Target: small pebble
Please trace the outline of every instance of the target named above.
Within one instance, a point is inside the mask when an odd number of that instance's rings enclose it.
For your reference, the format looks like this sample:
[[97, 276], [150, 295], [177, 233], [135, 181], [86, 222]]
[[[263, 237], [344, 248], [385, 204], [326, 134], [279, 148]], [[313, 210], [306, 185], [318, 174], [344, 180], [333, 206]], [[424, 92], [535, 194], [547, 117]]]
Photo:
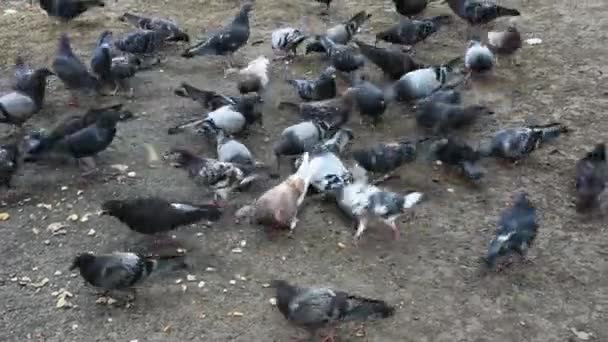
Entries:
[[66, 186], [62, 186], [61, 189], [61, 191], [67, 191], [68, 189], [68, 187]]
[[176, 280], [175, 281], [176, 284], [180, 284], [184, 281], [182, 279], [178, 279]]
[[56, 271], [55, 271], [54, 275], [57, 276], [63, 275], [62, 274], [62, 272], [58, 270]]
[[97, 232], [93, 229], [90, 229], [87, 233], [88, 236], [94, 236], [96, 233]]
[[191, 282], [196, 281], [196, 276], [194, 275], [188, 274], [186, 278], [187, 278], [187, 281]]
[[204, 281], [200, 281], [198, 284], [199, 289], [200, 288], [203, 288], [204, 287], [206, 283]]
[[236, 284], [236, 280], [231, 280], [230, 279], [229, 284], [234, 285]]
[[276, 306], [277, 304], [277, 300], [274, 296], [272, 299], [271, 297], [269, 301], [272, 306]]

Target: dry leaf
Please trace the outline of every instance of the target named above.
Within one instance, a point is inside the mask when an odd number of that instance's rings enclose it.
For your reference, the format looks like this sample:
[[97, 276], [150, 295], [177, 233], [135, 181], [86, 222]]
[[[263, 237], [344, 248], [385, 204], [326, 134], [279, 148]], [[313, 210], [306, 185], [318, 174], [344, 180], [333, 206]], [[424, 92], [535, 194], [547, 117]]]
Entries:
[[277, 304], [277, 300], [274, 296], [273, 298], [270, 298], [269, 302], [272, 306], [276, 306]]
[[165, 326], [162, 330], [162, 332], [166, 333], [170, 332], [172, 327], [170, 323], [169, 325]]
[[47, 230], [51, 231], [52, 234], [56, 233], [61, 230], [67, 227], [67, 225], [61, 222], [55, 222], [53, 223], [52, 223], [47, 226]]
[[236, 312], [231, 312], [229, 315], [233, 317], [242, 317], [244, 314], [242, 312], [234, 311]]
[[35, 283], [31, 283], [31, 287], [32, 286], [36, 288], [40, 288], [46, 285], [49, 281], [49, 279], [48, 278], [44, 278], [39, 282]]
[[186, 278], [187, 278], [187, 281], [191, 282], [196, 281], [196, 276], [194, 275], [188, 274]]
[[40, 208], [44, 208], [48, 210], [52, 210], [52, 205], [50, 204], [40, 203], [36, 205], [38, 206], [36, 207]]
[[137, 173], [136, 175], [136, 172], [132, 171], [128, 173], [127, 172], [127, 176], [131, 178], [136, 177]]
[[200, 281], [198, 284], [198, 287], [201, 288], [205, 286], [205, 282], [204, 281]]
[[10, 218], [10, 214], [5, 212], [1, 213], [0, 214], [0, 221], [6, 221]]
[[115, 165], [111, 165], [110, 167], [117, 170], [121, 172], [125, 172], [129, 167], [128, 165], [120, 164], [113, 164]]
[[77, 214], [72, 214], [66, 218], [68, 219], [66, 220], [71, 221], [77, 221], [79, 217]]
[[97, 232], [93, 229], [90, 229], [87, 233], [88, 236], [94, 236], [96, 233]]
[[570, 328], [570, 329], [573, 334], [579, 339], [585, 341], [589, 340], [593, 334], [582, 331], [580, 331], [573, 327]]

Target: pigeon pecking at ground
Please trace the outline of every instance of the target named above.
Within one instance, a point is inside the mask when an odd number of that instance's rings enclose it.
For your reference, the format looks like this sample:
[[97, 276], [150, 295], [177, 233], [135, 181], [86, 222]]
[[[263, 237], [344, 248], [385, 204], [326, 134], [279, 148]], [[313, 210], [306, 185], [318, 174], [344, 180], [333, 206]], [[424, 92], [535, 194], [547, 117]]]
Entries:
[[387, 29], [376, 34], [376, 41], [382, 40], [394, 44], [413, 46], [418, 43], [425, 40], [430, 36], [438, 31], [443, 24], [449, 21], [450, 17], [451, 16], [442, 15], [431, 18], [418, 20], [414, 19], [402, 19], [399, 23], [394, 25]]
[[218, 55], [223, 56], [228, 56], [228, 66], [232, 68], [232, 55], [239, 49], [247, 43], [250, 35], [249, 13], [253, 8], [252, 3], [245, 3], [231, 23], [221, 29], [217, 32], [206, 39], [187, 49], [181, 56], [189, 59], [195, 56]]
[[520, 12], [517, 10], [508, 8], [498, 5], [496, 0], [446, 0], [446, 1], [453, 12], [462, 19], [467, 21], [472, 26], [478, 26], [490, 23], [492, 21], [500, 17], [509, 16], [519, 16]]
[[189, 42], [190, 40], [189, 35], [178, 26], [177, 23], [169, 19], [143, 16], [126, 12], [119, 19], [119, 20], [130, 23], [132, 25], [143, 30], [149, 30], [159, 32], [163, 37], [165, 41], [173, 42], [180, 41]]
[[[522, 47], [522, 38], [520, 33], [518, 30], [516, 25], [512, 23], [505, 31], [492, 31], [488, 32], [488, 45], [491, 50], [495, 53], [499, 55], [515, 56], [516, 52]], [[517, 64], [516, 57], [511, 60], [512, 64]]]
[[278, 140], [273, 147], [273, 152], [275, 156], [277, 165], [277, 172], [280, 168], [280, 161], [282, 156], [297, 156], [309, 151], [326, 137], [330, 129], [328, 125], [321, 121], [305, 121], [285, 128], [281, 134]]
[[357, 163], [357, 164], [368, 172], [375, 173], [380, 173], [385, 174], [379, 179], [373, 182], [376, 183], [382, 182], [393, 177], [392, 172], [405, 163], [411, 162], [416, 159], [417, 148], [415, 143], [408, 141], [402, 141], [400, 142], [394, 142], [380, 143], [367, 148], [357, 149], [352, 152], [352, 157]]
[[246, 146], [240, 142], [230, 137], [222, 130], [218, 129], [215, 133], [216, 137], [218, 161], [247, 165], [254, 165], [255, 161], [252, 154]]
[[39, 0], [40, 7], [50, 16], [58, 18], [63, 21], [67, 22], [77, 17], [92, 7], [104, 7], [105, 5], [104, 1], [100, 0]]
[[400, 14], [407, 17], [419, 14], [427, 7], [429, 0], [392, 0], [395, 6], [396, 11]]
[[333, 326], [341, 322], [356, 321], [363, 321], [387, 318], [393, 316], [395, 309], [383, 301], [362, 297], [324, 287], [299, 287], [282, 280], [275, 280], [271, 282], [271, 287], [276, 289], [277, 307], [284, 317], [293, 325], [306, 329], [310, 334], [313, 341], [320, 329], [327, 329], [331, 330], [323, 340], [325, 342], [333, 342], [334, 338]]
[[480, 41], [474, 39], [469, 42], [467, 49], [465, 53], [465, 68], [471, 72], [482, 73], [491, 71], [493, 69], [495, 61], [495, 57], [489, 47]]
[[297, 50], [298, 46], [308, 38], [303, 32], [298, 29], [291, 27], [285, 27], [274, 30], [271, 35], [271, 46], [273, 50], [278, 51], [282, 51], [287, 53], [287, 55], [279, 58], [275, 58], [275, 60], [280, 59], [287, 59], [295, 57], [297, 54]]
[[393, 95], [397, 101], [408, 101], [417, 100], [431, 95], [442, 87], [454, 76], [455, 72], [454, 68], [461, 60], [460, 56], [445, 64], [432, 66], [412, 71], [404, 75], [393, 84]]
[[268, 69], [269, 61], [267, 57], [263, 56], [260, 56], [253, 60], [244, 68], [238, 70], [239, 79], [237, 83], [237, 88], [241, 94], [245, 94], [253, 92], [260, 94], [265, 89], [269, 82]]
[[[608, 205], [608, 162], [606, 158], [606, 145], [602, 143], [596, 145], [592, 151], [586, 153], [584, 157], [576, 163], [576, 168], [575, 183], [577, 198], [577, 208], [580, 212], [584, 212], [598, 208], [603, 209]], [[607, 203], [602, 203], [603, 199]]]
[[210, 90], [205, 90], [197, 88], [183, 81], [178, 88], [173, 91], [177, 96], [189, 98], [201, 104], [203, 108], [209, 110], [213, 111], [227, 105], [234, 105], [238, 102], [234, 97], [226, 96]]
[[528, 250], [532, 245], [536, 237], [539, 226], [537, 222], [536, 209], [529, 200], [526, 193], [518, 193], [516, 197], [515, 201], [512, 207], [505, 210], [501, 215], [495, 237], [491, 242], [485, 260], [489, 267], [495, 267], [498, 258], [514, 252], [524, 258]]
[[449, 130], [461, 128], [472, 124], [481, 116], [493, 115], [495, 113], [484, 105], [477, 105], [463, 106], [459, 104], [453, 104], [437, 101], [425, 101], [419, 105], [415, 115], [418, 125], [426, 129], [432, 130], [433, 134], [447, 134]]
[[220, 219], [222, 212], [215, 204], [195, 204], [179, 202], [173, 202], [157, 197], [148, 197], [146, 198], [135, 198], [123, 200], [111, 200], [107, 201], [102, 204], [102, 214], [115, 217], [126, 225], [132, 230], [142, 234], [152, 234], [169, 231], [181, 226], [188, 225], [202, 220], [215, 221]]
[[471, 180], [476, 181], [482, 178], [486, 173], [479, 163], [482, 158], [482, 154], [463, 142], [452, 138], [445, 138], [434, 142], [431, 146], [431, 157], [451, 167], [457, 168], [458, 171]]
[[360, 52], [370, 61], [377, 66], [391, 79], [396, 80], [411, 71], [413, 71], [424, 67], [424, 65], [416, 62], [407, 54], [400, 51], [383, 48], [370, 45], [358, 40], [354, 40], [355, 44], [359, 47]]
[[293, 109], [297, 110], [301, 118], [305, 120], [313, 120], [327, 122], [331, 128], [336, 128], [340, 127], [349, 121], [351, 112], [356, 105], [356, 93], [354, 88], [348, 88], [341, 96], [337, 98], [319, 101], [305, 102], [297, 104], [285, 101], [281, 102], [279, 105], [279, 110], [289, 109]]
[[365, 63], [364, 57], [360, 54], [358, 50], [350, 46], [335, 43], [330, 39], [325, 36], [319, 36], [317, 37], [330, 59], [332, 66], [336, 68], [336, 70], [346, 73], [351, 73], [363, 67]]
[[366, 117], [372, 118], [373, 124], [380, 122], [382, 114], [384, 113], [387, 107], [387, 102], [384, 91], [374, 84], [369, 81], [367, 75], [362, 75], [354, 82], [353, 89], [354, 89], [356, 106], [361, 116], [361, 123], [363, 122], [363, 118]]
[[323, 71], [318, 78], [313, 80], [303, 79], [289, 79], [285, 81], [294, 87], [302, 100], [309, 101], [319, 101], [334, 98], [337, 94], [335, 78], [336, 78], [336, 70], [334, 67], [330, 66]]
[[[364, 11], [360, 11], [347, 21], [327, 29], [324, 35], [326, 37], [336, 44], [346, 45], [354, 36], [358, 32], [359, 32], [363, 24], [372, 16]], [[312, 52], [323, 53], [327, 53], [324, 47], [317, 38], [306, 46], [306, 55]]]
[[151, 30], [139, 30], [132, 31], [114, 42], [114, 46], [120, 51], [127, 54], [131, 54], [137, 57], [146, 68], [148, 68], [156, 64], [160, 63], [161, 59], [159, 56], [160, 51], [163, 49], [165, 41], [163, 33]]
[[[112, 32], [108, 31], [103, 31], [99, 37], [91, 59], [91, 69], [98, 77], [99, 81], [105, 85], [109, 85], [114, 87], [112, 94], [116, 95], [120, 88], [127, 89], [127, 79], [133, 77], [138, 70], [141, 63], [140, 59], [132, 55], [128, 54], [121, 56], [115, 56], [113, 49]], [[131, 98], [133, 90], [131, 87]]]

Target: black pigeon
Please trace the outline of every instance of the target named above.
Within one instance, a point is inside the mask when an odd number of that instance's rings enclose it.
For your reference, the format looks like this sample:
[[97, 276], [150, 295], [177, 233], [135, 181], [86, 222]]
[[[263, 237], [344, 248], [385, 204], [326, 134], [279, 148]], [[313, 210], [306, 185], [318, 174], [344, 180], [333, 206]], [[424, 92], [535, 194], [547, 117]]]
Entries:
[[348, 88], [341, 96], [337, 98], [320, 101], [308, 102], [297, 104], [289, 102], [282, 102], [278, 105], [281, 110], [290, 108], [298, 111], [300, 116], [305, 120], [313, 120], [326, 122], [333, 128], [337, 128], [347, 123], [351, 113], [356, 104], [356, 93], [354, 88]]
[[390, 43], [404, 45], [412, 46], [426, 39], [431, 35], [437, 32], [443, 23], [448, 21], [450, 17], [445, 15], [441, 15], [432, 18], [419, 20], [403, 19], [397, 24], [387, 29], [376, 34], [376, 40], [382, 40]]
[[62, 80], [65, 85], [72, 93], [72, 99], [71, 104], [78, 105], [78, 101], [75, 95], [74, 91], [82, 90], [85, 91], [99, 91], [100, 82], [89, 73], [84, 63], [73, 53], [68, 36], [66, 34], [62, 34], [59, 40], [56, 56], [53, 63], [53, 69], [58, 78]]
[[91, 253], [82, 253], [75, 258], [69, 270], [79, 269], [81, 275], [85, 281], [91, 285], [107, 291], [114, 290], [123, 290], [128, 289], [140, 283], [150, 276], [150, 274], [162, 268], [167, 268], [184, 267], [183, 258], [178, 257], [166, 258], [147, 258], [134, 253], [124, 252], [116, 252], [109, 254], [95, 255]]
[[330, 59], [332, 65], [339, 71], [349, 73], [355, 71], [364, 66], [365, 62], [363, 56], [359, 54], [357, 50], [351, 47], [345, 45], [337, 44], [325, 36], [318, 36], [318, 41], [322, 44]]
[[393, 177], [389, 174], [402, 165], [406, 163], [414, 161], [416, 158], [417, 149], [416, 144], [408, 141], [396, 142], [380, 143], [370, 147], [352, 151], [352, 158], [364, 169], [369, 172], [376, 173], [384, 173], [383, 180]]
[[484, 156], [489, 156], [506, 159], [515, 162], [528, 156], [535, 150], [544, 144], [558, 137], [563, 133], [567, 133], [569, 129], [560, 123], [552, 123], [544, 125], [535, 125], [531, 126], [505, 129], [499, 131], [494, 134], [489, 144], [485, 145], [481, 150]]
[[370, 117], [374, 123], [378, 122], [385, 111], [387, 106], [387, 102], [385, 96], [384, 91], [377, 86], [367, 80], [366, 76], [362, 75], [355, 83], [353, 87], [355, 95], [355, 100], [358, 110], [362, 117]]
[[577, 197], [577, 208], [581, 213], [598, 207], [602, 207], [606, 203], [602, 203], [601, 198], [608, 196], [608, 162], [606, 158], [606, 145], [602, 143], [596, 145], [592, 151], [586, 153], [585, 157], [578, 161], [576, 165], [576, 175], [575, 182]]
[[471, 124], [477, 120], [477, 118], [483, 115], [492, 115], [493, 111], [482, 105], [472, 105], [464, 107], [459, 104], [454, 104], [435, 101], [426, 101], [419, 105], [416, 114], [416, 122], [422, 127], [432, 130], [434, 134], [446, 134], [449, 130], [463, 127]]
[[331, 0], [313, 0], [315, 1], [326, 5], [326, 10], [329, 11], [331, 2], [333, 1]]
[[326, 137], [329, 129], [328, 125], [321, 121], [320, 122], [312, 121], [305, 121], [285, 128], [281, 134], [278, 141], [274, 145], [273, 150], [277, 163], [277, 168], [280, 169], [280, 160], [281, 156], [296, 156], [309, 151]]
[[[329, 328], [338, 323], [348, 321], [363, 321], [375, 319], [387, 318], [394, 315], [394, 308], [381, 300], [370, 299], [323, 287], [300, 287], [294, 286], [283, 280], [273, 280], [270, 286], [276, 289], [277, 306], [279, 310], [289, 322], [299, 327], [306, 328], [314, 338], [319, 329]], [[328, 337], [332, 338], [333, 332]]]
[[221, 211], [216, 205], [210, 204], [200, 204], [202, 205], [178, 202], [172, 202], [156, 197], [150, 197], [146, 198], [138, 198], [123, 200], [113, 200], [107, 201], [102, 204], [102, 213], [115, 217], [128, 226], [132, 230], [144, 234], [153, 234], [173, 230], [180, 226], [188, 225], [203, 220], [217, 221], [221, 216]]
[[481, 153], [480, 153], [465, 143], [451, 138], [446, 138], [438, 140], [432, 144], [431, 149], [432, 157], [449, 166], [454, 167], [469, 179], [474, 181], [483, 178], [485, 172], [479, 163], [482, 157]]
[[398, 79], [407, 73], [424, 67], [424, 65], [416, 62], [407, 54], [400, 51], [386, 49], [367, 44], [356, 39], [355, 42], [364, 56], [383, 71], [387, 76], [394, 80]]
[[446, 0], [449, 6], [456, 15], [465, 20], [472, 26], [486, 24], [500, 17], [507, 16], [519, 16], [520, 12], [517, 10], [508, 8], [498, 5], [496, 0]]
[[181, 57], [190, 58], [195, 56], [218, 55], [225, 55], [229, 56], [229, 61], [231, 65], [232, 54], [247, 43], [250, 34], [249, 17], [249, 13], [253, 8], [251, 3], [246, 3], [241, 8], [239, 12], [232, 22], [211, 36], [186, 50]]
[[184, 32], [174, 21], [168, 19], [142, 16], [126, 12], [118, 19], [127, 22], [134, 26], [143, 30], [148, 30], [155, 31], [161, 34], [165, 41], [180, 41], [189, 42], [190, 40], [189, 35]]
[[502, 214], [498, 223], [498, 228], [496, 232], [496, 236], [490, 244], [485, 260], [488, 266], [493, 268], [496, 264], [498, 258], [514, 252], [524, 258], [528, 250], [533, 244], [539, 227], [537, 222], [536, 213], [536, 209], [529, 200], [526, 193], [520, 193], [515, 200], [513, 207], [506, 209]]
[[112, 35], [111, 31], [103, 31], [99, 37], [90, 62], [92, 71], [97, 75], [102, 83], [110, 85], [114, 87], [113, 95], [115, 95], [121, 87], [126, 89], [126, 80], [134, 76], [140, 66], [141, 62], [138, 58], [133, 55], [113, 56]]
[[[335, 43], [338, 44], [346, 45], [361, 28], [361, 26], [372, 16], [364, 11], [360, 11], [347, 21], [330, 28], [325, 32], [325, 36]], [[316, 37], [315, 40], [310, 43], [306, 46], [306, 55], [312, 52], [323, 53], [327, 53], [324, 47]]]
[[449, 89], [446, 87], [437, 90], [427, 97], [422, 99], [417, 102], [417, 108], [422, 105], [428, 102], [443, 103], [457, 105], [462, 103], [462, 94], [459, 90], [453, 89]]
[[56, 17], [63, 21], [68, 21], [77, 17], [92, 7], [104, 7], [105, 5], [104, 1], [100, 0], [39, 0], [40, 7], [50, 16]]
[[289, 79], [285, 81], [294, 87], [301, 98], [306, 101], [319, 101], [334, 98], [336, 95], [336, 85], [335, 78], [336, 69], [330, 66], [323, 71], [318, 78], [314, 80], [302, 79]]
[[394, 97], [398, 101], [405, 101], [418, 100], [430, 96], [441, 88], [445, 86], [448, 81], [455, 73], [454, 68], [462, 58], [458, 57], [442, 65], [431, 66], [409, 72], [396, 81], [393, 86]]
[[14, 174], [18, 170], [19, 149], [16, 142], [15, 143], [7, 144], [0, 145], [0, 185], [7, 188], [11, 188], [11, 180]]
[[411, 16], [416, 15], [422, 12], [426, 8], [428, 4], [428, 0], [392, 0], [398, 13], [404, 16]]
[[211, 110], [213, 111], [227, 105], [235, 105], [238, 99], [228, 96], [222, 95], [214, 91], [209, 90], [205, 90], [197, 88], [185, 82], [182, 82], [179, 87], [174, 90], [174, 92], [177, 96], [189, 98], [197, 102], [202, 105], [204, 109]]

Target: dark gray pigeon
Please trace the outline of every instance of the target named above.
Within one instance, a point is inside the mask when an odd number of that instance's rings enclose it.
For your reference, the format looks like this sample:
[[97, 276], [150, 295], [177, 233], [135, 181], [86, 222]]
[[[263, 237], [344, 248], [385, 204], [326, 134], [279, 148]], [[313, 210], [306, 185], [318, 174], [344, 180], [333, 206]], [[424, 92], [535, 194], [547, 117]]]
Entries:
[[75, 93], [77, 91], [94, 91], [98, 92], [100, 87], [99, 81], [92, 75], [88, 71], [84, 63], [73, 53], [68, 36], [64, 33], [60, 37], [56, 54], [53, 64], [53, 69], [58, 78], [62, 80], [65, 85], [72, 93], [71, 105], [78, 106], [78, 100]]
[[495, 113], [485, 106], [481, 105], [472, 105], [463, 107], [462, 105], [435, 101], [426, 101], [419, 105], [416, 114], [416, 121], [421, 127], [432, 130], [434, 134], [446, 134], [449, 130], [461, 128], [475, 122], [480, 116], [487, 115], [491, 115]]
[[227, 55], [230, 66], [232, 66], [232, 55], [239, 49], [247, 43], [250, 34], [249, 17], [249, 13], [253, 8], [252, 3], [245, 3], [241, 8], [239, 12], [230, 24], [224, 27], [219, 31], [202, 41], [186, 50], [181, 57], [190, 58], [195, 56], [218, 55], [222, 56]]
[[159, 32], [163, 37], [165, 41], [180, 41], [189, 42], [190, 40], [189, 35], [182, 30], [175, 22], [169, 19], [142, 16], [126, 12], [118, 19], [127, 22], [134, 26], [143, 30], [149, 30]]
[[138, 58], [131, 54], [127, 54], [119, 56], [115, 56], [113, 49], [112, 32], [108, 31], [103, 31], [99, 37], [90, 62], [92, 71], [97, 75], [100, 81], [105, 85], [114, 86], [113, 95], [117, 94], [120, 88], [124, 89], [128, 87], [126, 82], [129, 78], [133, 77], [138, 70], [141, 62]]
[[273, 151], [277, 162], [277, 169], [280, 169], [280, 158], [283, 156], [296, 156], [309, 151], [326, 137], [329, 130], [328, 125], [321, 121], [305, 121], [285, 128], [281, 134], [278, 140], [273, 147]]
[[69, 270], [79, 269], [81, 275], [84, 280], [91, 285], [102, 289], [106, 291], [131, 289], [134, 285], [142, 282], [161, 267], [164, 268], [184, 267], [183, 258], [178, 257], [158, 259], [148, 258], [142, 256], [134, 253], [122, 252], [116, 252], [109, 254], [95, 255], [91, 253], [82, 253], [75, 258]]
[[[286, 319], [293, 325], [304, 328], [311, 334], [312, 341], [320, 329], [331, 328], [337, 323], [350, 321], [363, 321], [386, 318], [394, 315], [394, 308], [381, 300], [370, 299], [323, 287], [300, 287], [294, 286], [283, 280], [275, 280], [271, 282], [271, 287], [276, 288], [277, 307]], [[333, 340], [333, 330], [325, 339]]]
[[[360, 11], [347, 21], [339, 24], [330, 28], [325, 32], [325, 36], [336, 44], [346, 45], [353, 37], [356, 33], [360, 31], [362, 25], [372, 16], [364, 11]], [[310, 43], [306, 46], [306, 55], [312, 52], [323, 53], [327, 53], [324, 47], [316, 37], [315, 40]]]
[[434, 142], [431, 146], [431, 158], [438, 160], [447, 165], [456, 169], [466, 177], [471, 180], [476, 181], [484, 177], [485, 171], [481, 165], [479, 164], [482, 157], [481, 153], [480, 153], [465, 143], [451, 138], [445, 138]]
[[535, 125], [531, 126], [505, 129], [499, 131], [494, 134], [489, 144], [484, 145], [481, 149], [482, 155], [506, 159], [515, 162], [525, 158], [538, 148], [544, 144], [559, 137], [562, 133], [566, 133], [570, 130], [560, 123], [553, 123], [544, 125]]
[[40, 7], [50, 16], [58, 18], [63, 21], [69, 21], [77, 17], [92, 7], [104, 7], [105, 5], [104, 1], [100, 0], [39, 0]]
[[364, 58], [357, 50], [352, 47], [335, 43], [325, 36], [318, 36], [318, 41], [322, 44], [330, 59], [332, 65], [339, 71], [347, 73], [353, 72], [364, 66], [365, 62]]
[[606, 158], [606, 145], [602, 143], [596, 145], [592, 151], [586, 153], [585, 157], [577, 162], [576, 167], [575, 183], [577, 196], [577, 209], [581, 212], [589, 211], [599, 207], [600, 208], [606, 206], [608, 202], [602, 204], [602, 199], [606, 201], [608, 194], [608, 162]]
[[297, 104], [284, 101], [279, 104], [279, 110], [289, 109], [288, 108], [297, 110], [300, 116], [305, 120], [314, 120], [326, 122], [333, 128], [337, 128], [347, 123], [351, 113], [356, 104], [355, 93], [355, 89], [349, 87], [341, 96], [337, 98], [320, 101], [306, 102]]
[[330, 66], [323, 71], [318, 78], [314, 80], [302, 79], [289, 79], [285, 81], [294, 87], [301, 98], [306, 101], [319, 101], [334, 98], [336, 95], [336, 84], [335, 80], [336, 74], [336, 69]]
[[407, 17], [419, 14], [427, 7], [429, 0], [393, 0], [394, 5], [397, 12], [402, 15]]
[[154, 57], [163, 48], [165, 40], [163, 34], [157, 31], [149, 30], [137, 30], [130, 32], [122, 38], [115, 41], [114, 44], [117, 49], [125, 53], [128, 53], [147, 58]]
[[14, 174], [17, 170], [19, 165], [19, 149], [17, 143], [12, 143], [8, 144], [4, 144], [0, 145], [0, 186], [8, 188], [11, 188], [11, 180]]
[[412, 46], [427, 39], [431, 35], [437, 32], [443, 23], [448, 22], [451, 16], [441, 15], [432, 18], [419, 20], [411, 19], [403, 19], [397, 24], [387, 29], [376, 34], [376, 41], [380, 40], [395, 44]]
[[486, 24], [500, 17], [507, 16], [519, 16], [520, 12], [517, 10], [508, 8], [498, 5], [496, 0], [446, 0], [449, 6], [456, 15], [465, 20], [471, 25], [481, 25]]
[[501, 215], [496, 233], [496, 237], [491, 241], [485, 260], [489, 267], [495, 267], [498, 258], [514, 252], [525, 258], [527, 251], [532, 245], [536, 237], [539, 226], [537, 222], [536, 213], [536, 209], [528, 199], [526, 192], [518, 194], [512, 207], [505, 210]]
[[237, 99], [233, 97], [223, 95], [211, 90], [205, 90], [197, 88], [183, 81], [178, 88], [174, 92], [177, 96], [189, 98], [197, 102], [202, 105], [204, 109], [211, 110], [213, 111], [227, 105], [236, 105]]
[[471, 40], [468, 45], [465, 55], [465, 68], [470, 71], [480, 73], [487, 72], [493, 69], [495, 63], [495, 59], [493, 54], [488, 46], [477, 40]]
[[395, 80], [398, 79], [407, 73], [424, 67], [424, 65], [416, 62], [407, 54], [400, 51], [386, 49], [367, 44], [358, 40], [354, 40], [362, 54], [369, 60], [378, 67], [390, 78]]
[[195, 204], [180, 202], [173, 202], [157, 197], [147, 197], [145, 198], [135, 198], [123, 200], [113, 200], [107, 201], [102, 204], [102, 214], [115, 217], [125, 224], [132, 230], [144, 234], [152, 234], [169, 231], [181, 226], [188, 225], [203, 220], [216, 221], [220, 219], [222, 212], [215, 204]]
[[387, 101], [385, 97], [384, 91], [374, 84], [368, 81], [367, 76], [361, 75], [354, 83], [355, 100], [358, 111], [362, 117], [370, 117], [373, 121], [374, 124], [378, 123], [380, 120], [387, 107]]
[[368, 172], [375, 173], [380, 173], [384, 174], [380, 181], [383, 181], [392, 177], [391, 173], [403, 164], [416, 160], [416, 153], [417, 149], [416, 144], [408, 141], [396, 142], [380, 143], [367, 148], [357, 149], [352, 152], [352, 157], [357, 163], [360, 166]]
[[393, 84], [393, 95], [397, 101], [409, 101], [416, 100], [427, 97], [442, 88], [455, 73], [454, 68], [456, 64], [462, 60], [458, 57], [443, 65], [431, 66], [409, 72], [403, 76]]

